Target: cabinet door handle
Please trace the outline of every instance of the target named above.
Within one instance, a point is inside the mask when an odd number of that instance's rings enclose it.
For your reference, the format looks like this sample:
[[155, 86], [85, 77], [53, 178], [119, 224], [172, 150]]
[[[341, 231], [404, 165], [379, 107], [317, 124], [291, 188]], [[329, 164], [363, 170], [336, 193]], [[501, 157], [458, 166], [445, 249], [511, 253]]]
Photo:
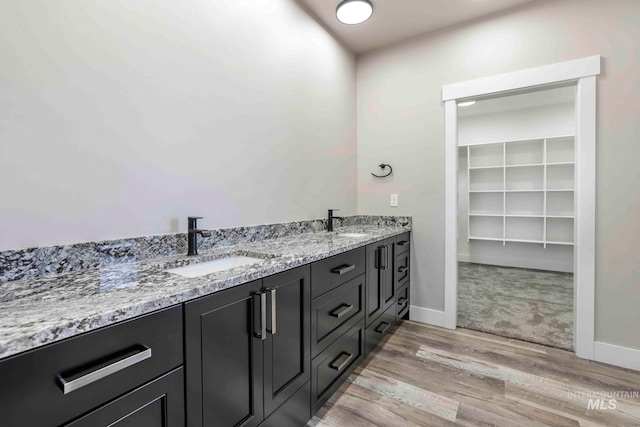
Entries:
[[397, 245], [400, 246], [404, 246], [408, 244], [410, 242], [405, 240], [403, 241], [397, 242]]
[[389, 266], [389, 246], [387, 245], [385, 247], [384, 245], [385, 256], [385, 260], [384, 267], [385, 271]]
[[398, 300], [398, 305], [402, 306], [406, 305], [407, 301], [407, 298], [405, 297], [400, 297]]
[[401, 273], [405, 273], [403, 272], [407, 271], [407, 267], [403, 266], [402, 266], [398, 268], [398, 272]]
[[61, 374], [57, 374], [57, 383], [65, 395], [109, 376], [152, 357], [152, 350], [148, 347], [140, 344], [122, 353], [110, 360], [113, 360], [106, 365], [102, 364], [97, 367], [91, 368], [91, 371], [76, 378], [74, 374], [71, 378], [66, 378]]
[[276, 289], [266, 289], [267, 296], [270, 300], [269, 308], [271, 312], [271, 315], [269, 319], [269, 323], [265, 330], [273, 335], [277, 333], [276, 324], [276, 314], [277, 310], [276, 295]]
[[356, 268], [355, 264], [351, 265], [345, 265], [332, 269], [331, 272], [335, 274], [342, 275], [355, 269]]
[[[254, 299], [254, 327], [256, 320], [258, 323], [257, 329], [257, 333], [254, 329], [254, 336], [262, 340], [266, 340], [266, 294], [263, 292], [255, 292], [253, 295]], [[255, 302], [256, 297], [260, 298], [259, 299], [258, 303]], [[258, 314], [255, 313], [257, 308]]]
[[[340, 306], [335, 309], [331, 312], [330, 311], [330, 315], [339, 319], [351, 311], [355, 307], [351, 304], [341, 304]], [[341, 307], [343, 309], [339, 311], [338, 311]]]
[[378, 262], [376, 266], [377, 269], [385, 270], [387, 267], [386, 254], [387, 256], [386, 246], [379, 246], [378, 249], [377, 260]]
[[[381, 322], [375, 330], [375, 332], [382, 334], [387, 330], [390, 325], [390, 323], [388, 322]], [[385, 326], [381, 329], [381, 325], [382, 327], [383, 325], [387, 325]]]
[[[347, 366], [349, 362], [353, 359], [354, 355], [351, 353], [343, 352], [332, 362], [331, 362], [329, 366], [333, 369], [340, 371], [346, 366]], [[336, 364], [339, 359], [343, 357], [344, 356], [348, 356], [341, 362], [342, 363]]]

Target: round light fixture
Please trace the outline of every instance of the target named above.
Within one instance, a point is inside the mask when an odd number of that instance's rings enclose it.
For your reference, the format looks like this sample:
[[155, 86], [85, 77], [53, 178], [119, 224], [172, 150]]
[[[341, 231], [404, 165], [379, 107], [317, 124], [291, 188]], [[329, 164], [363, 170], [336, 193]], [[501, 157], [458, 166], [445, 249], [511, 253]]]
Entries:
[[336, 15], [337, 19], [342, 23], [349, 25], [359, 24], [369, 19], [373, 12], [373, 6], [369, 0], [344, 0], [337, 6]]
[[470, 100], [472, 101], [467, 101], [461, 102], [457, 104], [460, 107], [464, 107], [473, 105], [477, 102], [474, 100]]

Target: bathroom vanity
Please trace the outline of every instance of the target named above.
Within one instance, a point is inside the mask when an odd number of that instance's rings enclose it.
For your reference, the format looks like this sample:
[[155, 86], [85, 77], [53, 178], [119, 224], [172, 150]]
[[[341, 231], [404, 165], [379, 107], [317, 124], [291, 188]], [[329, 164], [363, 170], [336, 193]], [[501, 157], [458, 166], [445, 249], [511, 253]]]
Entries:
[[[26, 297], [2, 300], [3, 319], [0, 323], [0, 418], [6, 426], [193, 426], [303, 426], [401, 318], [409, 318], [409, 227], [360, 227], [357, 233], [309, 233], [221, 248], [193, 257], [175, 256], [28, 280], [13, 284], [14, 294], [21, 285]], [[166, 271], [179, 266], [236, 256], [254, 256], [259, 262], [196, 277], [186, 277]]]

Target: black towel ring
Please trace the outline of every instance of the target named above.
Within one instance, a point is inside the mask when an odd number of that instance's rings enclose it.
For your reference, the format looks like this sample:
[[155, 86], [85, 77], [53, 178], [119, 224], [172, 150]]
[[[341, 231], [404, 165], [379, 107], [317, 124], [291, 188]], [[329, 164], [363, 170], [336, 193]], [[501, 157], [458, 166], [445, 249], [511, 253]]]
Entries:
[[387, 164], [380, 164], [379, 167], [383, 169], [383, 170], [388, 167], [389, 168], [389, 172], [385, 175], [377, 175], [373, 173], [371, 173], [371, 175], [378, 178], [382, 178], [387, 177], [391, 175], [393, 170], [392, 169], [391, 165]]

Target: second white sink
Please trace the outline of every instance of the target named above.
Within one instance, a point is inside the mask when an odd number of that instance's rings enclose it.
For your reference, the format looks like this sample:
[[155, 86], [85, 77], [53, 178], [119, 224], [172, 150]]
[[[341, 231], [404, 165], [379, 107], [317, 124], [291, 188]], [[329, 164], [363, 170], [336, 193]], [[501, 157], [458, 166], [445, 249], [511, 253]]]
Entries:
[[193, 278], [199, 277], [218, 272], [238, 267], [255, 264], [264, 261], [263, 259], [246, 256], [235, 255], [206, 262], [197, 263], [177, 268], [167, 269], [168, 272], [186, 277]]
[[342, 234], [338, 234], [338, 236], [356, 238], [362, 238], [370, 236], [368, 235], [370, 234], [362, 233], [340, 233]]

